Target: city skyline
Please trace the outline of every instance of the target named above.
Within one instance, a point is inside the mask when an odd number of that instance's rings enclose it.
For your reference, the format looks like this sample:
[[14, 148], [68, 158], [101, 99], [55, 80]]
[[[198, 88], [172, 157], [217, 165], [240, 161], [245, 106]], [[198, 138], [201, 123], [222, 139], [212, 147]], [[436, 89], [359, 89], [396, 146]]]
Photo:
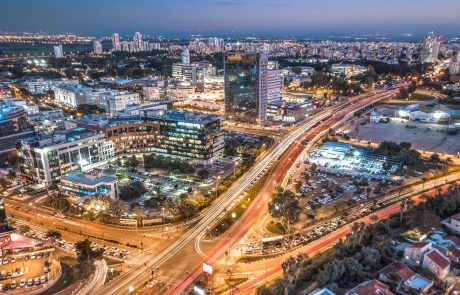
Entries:
[[[183, 35], [200, 33], [205, 34], [235, 35], [244, 34], [287, 36], [301, 37], [332, 34], [421, 34], [427, 31], [436, 31], [448, 36], [457, 36], [460, 20], [455, 13], [460, 9], [460, 4], [449, 0], [437, 1], [435, 10], [430, 1], [406, 1], [402, 4], [395, 0], [371, 3], [365, 0], [356, 0], [351, 3], [335, 0], [329, 0], [314, 4], [308, 1], [288, 0], [253, 1], [235, 0], [222, 1], [214, 0], [190, 3], [182, 0], [165, 3], [157, 3], [141, 0], [134, 4], [121, 1], [100, 1], [93, 3], [86, 0], [75, 3], [66, 1], [57, 3], [51, 0], [37, 2], [28, 0], [16, 2], [9, 2], [4, 4], [5, 11], [12, 11], [0, 19], [0, 27], [4, 31], [16, 32], [29, 31], [36, 32], [41, 30], [55, 33], [72, 32], [76, 33], [107, 34], [114, 31], [118, 31], [123, 34], [135, 31], [143, 31], [149, 34]], [[16, 17], [19, 12], [23, 17], [22, 22], [17, 22]]]

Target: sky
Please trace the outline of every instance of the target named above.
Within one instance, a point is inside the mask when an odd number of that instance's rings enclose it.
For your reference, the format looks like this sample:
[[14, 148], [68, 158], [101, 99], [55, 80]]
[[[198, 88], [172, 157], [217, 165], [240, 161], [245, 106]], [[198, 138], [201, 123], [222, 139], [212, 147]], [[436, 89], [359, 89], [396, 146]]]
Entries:
[[0, 31], [13, 32], [37, 32], [41, 30], [53, 33], [67, 32], [96, 35], [110, 34], [111, 32], [130, 33], [138, 31], [148, 34], [166, 34], [187, 35], [198, 33], [205, 35], [246, 34], [267, 34], [291, 36], [300, 36], [314, 34], [422, 34], [431, 31], [448, 36], [460, 36], [460, 0], [454, 0], [234, 0], [2, 0], [2, 11], [0, 19]]

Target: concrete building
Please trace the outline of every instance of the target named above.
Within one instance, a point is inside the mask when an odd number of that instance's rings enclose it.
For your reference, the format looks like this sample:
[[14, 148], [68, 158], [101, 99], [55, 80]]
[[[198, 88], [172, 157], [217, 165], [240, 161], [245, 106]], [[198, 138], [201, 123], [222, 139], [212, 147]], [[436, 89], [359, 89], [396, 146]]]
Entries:
[[436, 36], [433, 32], [429, 32], [431, 33], [428, 33], [424, 40], [421, 51], [421, 62], [424, 63], [436, 63], [438, 59], [439, 52], [441, 43], [442, 40], [440, 36]]
[[20, 133], [28, 129], [29, 129], [29, 123], [27, 114], [24, 107], [14, 104], [6, 100], [1, 102], [0, 103], [0, 137], [6, 136], [14, 134]]
[[86, 197], [92, 197], [100, 195], [109, 197], [113, 199], [118, 198], [118, 182], [116, 177], [105, 176], [100, 169], [94, 169], [86, 172], [80, 171], [73, 171], [62, 176], [59, 187], [63, 193], [71, 196]]
[[432, 249], [424, 255], [423, 262], [423, 267], [431, 272], [441, 279], [445, 278], [449, 273], [450, 271], [450, 265], [451, 267], [450, 259], [444, 255], [438, 250], [436, 249]]
[[60, 181], [62, 175], [75, 170], [89, 170], [95, 165], [99, 164], [114, 157], [115, 153], [114, 144], [106, 141], [104, 134], [80, 128], [75, 129], [55, 132], [48, 135], [38, 135], [34, 137], [19, 140], [16, 144], [20, 165], [21, 171], [25, 174], [41, 183], [45, 184], [49, 186]]
[[268, 55], [264, 53], [256, 54], [252, 54], [237, 52], [229, 52], [225, 54], [224, 70], [225, 76], [225, 119], [231, 122], [236, 122], [250, 124], [265, 125], [267, 114], [267, 73]]
[[53, 46], [54, 50], [55, 59], [56, 58], [64, 58], [64, 53], [62, 45], [55, 45], [57, 46]]
[[126, 109], [127, 106], [136, 105], [140, 105], [140, 98], [139, 93], [135, 93], [126, 91], [112, 91], [108, 92], [100, 93], [100, 97], [98, 103], [98, 107], [104, 110], [110, 114], [116, 114]]
[[181, 55], [181, 63], [184, 64], [190, 64], [190, 61], [191, 63], [189, 48], [188, 50], [187, 48], [182, 51], [180, 57]]
[[460, 235], [460, 213], [458, 214], [456, 214], [449, 218], [445, 220], [443, 220], [443, 223], [449, 230], [458, 235]]
[[58, 110], [43, 111], [33, 114], [29, 115], [29, 121], [31, 125], [34, 129], [35, 133], [39, 135], [48, 134], [52, 133], [56, 131], [65, 129], [65, 122], [73, 118], [71, 116], [67, 115], [60, 109], [56, 109]]
[[57, 103], [64, 106], [70, 107], [75, 109], [84, 104], [88, 104], [88, 92], [92, 92], [92, 88], [82, 86], [82, 85], [63, 84], [55, 87], [54, 92], [54, 98]]
[[118, 33], [114, 33], [112, 36], [112, 51], [121, 51], [121, 46], [120, 37]]
[[69, 79], [65, 78], [57, 79], [49, 79], [37, 78], [39, 79], [35, 79], [24, 81], [23, 85], [27, 90], [33, 94], [43, 94], [54, 90], [57, 86], [65, 84], [70, 85], [74, 85], [74, 86], [79, 84], [78, 80]]
[[103, 52], [102, 44], [100, 40], [94, 39], [93, 42], [93, 53], [96, 54], [102, 54]]
[[279, 101], [283, 99], [284, 87], [284, 77], [283, 70], [279, 70], [276, 69], [272, 70], [268, 70], [267, 73], [267, 103], [270, 103], [275, 101]]

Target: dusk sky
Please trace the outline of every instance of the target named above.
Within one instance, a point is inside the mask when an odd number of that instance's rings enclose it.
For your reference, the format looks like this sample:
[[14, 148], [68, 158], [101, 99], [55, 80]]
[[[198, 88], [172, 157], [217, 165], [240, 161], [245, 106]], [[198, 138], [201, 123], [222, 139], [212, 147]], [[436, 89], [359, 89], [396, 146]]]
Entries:
[[294, 0], [136, 0], [6, 0], [2, 2], [2, 15], [0, 19], [0, 31], [20, 32], [25, 31], [35, 32], [41, 30], [52, 32], [69, 32], [93, 34], [106, 34], [117, 31], [123, 33], [138, 31], [145, 33], [171, 33], [175, 34], [206, 33], [268, 33], [290, 35], [301, 35], [331, 33], [389, 33], [393, 34], [410, 33], [420, 34], [433, 30], [440, 34], [451, 35], [460, 35], [460, 1], [455, 0]]

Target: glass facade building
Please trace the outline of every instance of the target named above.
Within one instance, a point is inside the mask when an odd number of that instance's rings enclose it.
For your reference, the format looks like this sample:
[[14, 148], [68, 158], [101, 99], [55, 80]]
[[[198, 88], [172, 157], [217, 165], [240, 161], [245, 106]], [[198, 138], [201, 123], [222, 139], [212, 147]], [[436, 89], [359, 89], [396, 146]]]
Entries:
[[252, 53], [230, 52], [225, 54], [224, 58], [225, 86], [225, 120], [242, 123], [264, 125], [266, 121], [267, 97], [267, 72], [268, 56], [263, 53]]

